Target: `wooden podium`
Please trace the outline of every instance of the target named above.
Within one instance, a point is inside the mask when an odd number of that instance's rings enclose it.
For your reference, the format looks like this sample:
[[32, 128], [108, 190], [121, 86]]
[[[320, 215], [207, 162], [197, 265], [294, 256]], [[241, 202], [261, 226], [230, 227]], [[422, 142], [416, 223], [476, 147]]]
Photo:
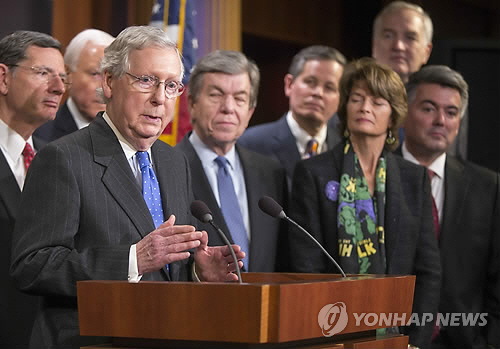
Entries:
[[[112, 337], [112, 348], [124, 347], [145, 348], [158, 347], [171, 348], [395, 348], [407, 348], [408, 337], [401, 335], [376, 336], [374, 330], [401, 324], [387, 323], [387, 316], [397, 315], [400, 319], [411, 316], [415, 276], [354, 275], [343, 278], [336, 274], [250, 273], [242, 274], [244, 283], [149, 282], [131, 283], [119, 281], [84, 281], [77, 284], [80, 331], [80, 335]], [[319, 324], [318, 313], [328, 304], [343, 304], [347, 317], [345, 328], [329, 337], [325, 337]], [[341, 321], [338, 305], [328, 316], [333, 325], [326, 324], [323, 329], [328, 330]]]

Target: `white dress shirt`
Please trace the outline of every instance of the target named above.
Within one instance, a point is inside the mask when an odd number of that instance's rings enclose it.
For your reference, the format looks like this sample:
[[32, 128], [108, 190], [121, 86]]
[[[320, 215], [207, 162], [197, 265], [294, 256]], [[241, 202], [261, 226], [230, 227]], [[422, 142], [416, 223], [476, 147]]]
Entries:
[[[437, 157], [428, 168], [435, 173], [432, 179], [431, 184], [431, 188], [433, 197], [438, 211], [439, 220], [440, 224], [442, 222], [443, 210], [445, 194], [445, 174], [446, 152]], [[405, 143], [403, 142], [402, 150], [403, 158], [413, 163], [420, 165], [418, 161], [408, 150]]]
[[327, 134], [327, 124], [323, 125], [318, 134], [313, 137], [310, 135], [303, 129], [300, 126], [297, 122], [293, 117], [291, 111], [289, 111], [286, 116], [286, 120], [292, 134], [295, 138], [298, 151], [302, 158], [306, 158], [305, 153], [307, 143], [312, 137], [318, 142], [318, 154], [325, 152], [327, 150], [328, 146], [326, 142]]
[[8, 126], [3, 120], [0, 120], [0, 148], [18, 184], [21, 191], [22, 191], [26, 177], [26, 170], [24, 164], [24, 157], [22, 154], [26, 143], [29, 143], [34, 151], [35, 149], [33, 143], [32, 137], [30, 136], [27, 141], [19, 134]]
[[[224, 155], [229, 163], [228, 169], [231, 176], [243, 219], [248, 238], [250, 242], [250, 221], [249, 217], [247, 196], [244, 175], [244, 171], [240, 160], [234, 146], [233, 146], [229, 152]], [[210, 149], [199, 137], [194, 130], [190, 136], [189, 139], [202, 164], [204, 170], [215, 197], [220, 208], [220, 201], [217, 182], [217, 174], [219, 167], [214, 161], [218, 156], [215, 152]]]

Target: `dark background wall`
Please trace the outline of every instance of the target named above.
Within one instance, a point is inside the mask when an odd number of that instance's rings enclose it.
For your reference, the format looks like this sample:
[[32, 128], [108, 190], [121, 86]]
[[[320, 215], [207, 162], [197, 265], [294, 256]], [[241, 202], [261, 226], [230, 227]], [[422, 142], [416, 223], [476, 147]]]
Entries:
[[52, 0], [40, 0], [36, 1], [30, 0], [17, 0], [15, 1], [0, 1], [0, 8], [1, 19], [0, 24], [0, 38], [15, 30], [33, 30], [49, 34], [51, 33], [52, 25]]
[[[288, 101], [283, 92], [283, 78], [293, 55], [303, 47], [314, 44], [324, 44], [338, 48], [349, 60], [371, 55], [372, 24], [375, 16], [390, 1], [280, 0], [242, 0], [243, 52], [255, 60], [261, 69], [262, 77], [258, 104], [251, 125], [278, 119], [288, 108]], [[446, 64], [462, 73], [470, 86], [468, 147], [467, 154], [469, 160], [498, 171], [500, 170], [500, 0], [423, 0], [414, 2], [423, 7], [430, 15], [434, 23], [433, 51], [429, 64]]]

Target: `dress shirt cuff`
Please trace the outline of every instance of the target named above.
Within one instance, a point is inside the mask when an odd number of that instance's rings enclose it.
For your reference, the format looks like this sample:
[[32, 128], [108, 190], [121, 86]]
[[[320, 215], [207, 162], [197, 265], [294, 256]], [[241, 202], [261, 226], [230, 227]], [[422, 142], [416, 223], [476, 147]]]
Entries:
[[196, 272], [196, 264], [193, 260], [191, 271], [192, 276], [192, 280], [195, 282], [201, 282], [201, 281]]
[[143, 275], [139, 275], [138, 270], [137, 260], [136, 249], [136, 245], [134, 244], [130, 246], [129, 259], [128, 281], [129, 282], [133, 283], [137, 283], [141, 280], [142, 276]]

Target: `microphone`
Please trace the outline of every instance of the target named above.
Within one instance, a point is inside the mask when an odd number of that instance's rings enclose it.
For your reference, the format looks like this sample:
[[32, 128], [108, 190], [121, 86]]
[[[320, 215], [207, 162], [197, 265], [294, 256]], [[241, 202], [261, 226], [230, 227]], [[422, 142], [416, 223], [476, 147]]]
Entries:
[[236, 267], [236, 273], [238, 277], [238, 281], [241, 285], [242, 281], [239, 265], [234, 251], [229, 241], [221, 229], [214, 223], [212, 213], [208, 207], [202, 200], [196, 200], [191, 203], [190, 208], [192, 215], [197, 219], [203, 223], [207, 223], [211, 224], [213, 228], [217, 231], [220, 237], [229, 248], [231, 254]]
[[292, 224], [307, 235], [322, 251], [330, 260], [335, 266], [339, 270], [343, 277], [347, 277], [345, 273], [338, 263], [335, 260], [323, 247], [314, 237], [301, 226], [293, 220], [286, 215], [283, 209], [275, 200], [268, 196], [263, 196], [258, 203], [259, 208], [265, 213], [275, 218], [284, 219]]

